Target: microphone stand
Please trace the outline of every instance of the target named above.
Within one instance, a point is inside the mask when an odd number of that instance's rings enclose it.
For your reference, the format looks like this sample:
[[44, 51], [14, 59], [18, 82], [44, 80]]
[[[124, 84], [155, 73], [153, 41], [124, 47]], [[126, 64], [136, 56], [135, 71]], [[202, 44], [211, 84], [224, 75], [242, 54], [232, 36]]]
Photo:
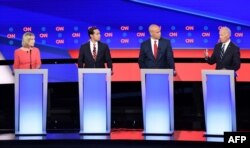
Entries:
[[30, 69], [32, 69], [32, 62], [31, 53], [31, 49], [29, 50], [30, 56]]

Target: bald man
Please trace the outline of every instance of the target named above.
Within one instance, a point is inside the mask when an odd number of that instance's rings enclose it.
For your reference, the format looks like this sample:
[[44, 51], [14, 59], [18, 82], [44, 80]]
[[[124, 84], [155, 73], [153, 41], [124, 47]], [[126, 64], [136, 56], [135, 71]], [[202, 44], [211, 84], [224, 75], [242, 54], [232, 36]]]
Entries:
[[153, 24], [149, 26], [150, 39], [147, 40], [142, 43], [141, 44], [139, 58], [139, 67], [142, 69], [148, 68], [163, 69], [173, 69], [175, 73], [175, 65], [173, 55], [172, 47], [170, 41], [161, 37], [161, 27], [155, 24]]
[[219, 43], [215, 45], [213, 52], [211, 57], [209, 57], [207, 49], [204, 53], [205, 59], [207, 62], [207, 63], [211, 65], [216, 63], [216, 68], [217, 70], [222, 69], [232, 70], [237, 71], [240, 67], [240, 49], [230, 40], [231, 34], [231, 30], [227, 27], [221, 27], [219, 31]]

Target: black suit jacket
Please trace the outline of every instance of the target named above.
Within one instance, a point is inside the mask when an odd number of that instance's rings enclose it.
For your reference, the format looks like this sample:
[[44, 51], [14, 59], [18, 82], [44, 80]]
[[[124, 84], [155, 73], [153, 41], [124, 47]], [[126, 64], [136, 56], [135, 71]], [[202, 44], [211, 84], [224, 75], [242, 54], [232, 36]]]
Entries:
[[142, 68], [148, 68], [167, 69], [174, 69], [175, 71], [175, 65], [173, 55], [172, 47], [170, 41], [166, 39], [163, 38], [159, 39], [158, 50], [156, 61], [153, 55], [151, 43], [151, 40], [149, 39], [145, 41], [141, 44], [139, 58], [139, 67]]
[[107, 67], [112, 69], [112, 62], [110, 52], [108, 45], [100, 42], [98, 42], [98, 49], [97, 53], [96, 62], [93, 58], [90, 47], [90, 42], [84, 43], [86, 44], [81, 45], [79, 54], [78, 63], [78, 67], [81, 68], [85, 67], [86, 68], [105, 68], [105, 63], [107, 63]]
[[240, 51], [239, 47], [237, 47], [234, 43], [230, 42], [226, 50], [226, 51], [223, 56], [222, 60], [220, 60], [220, 55], [222, 43], [219, 43], [215, 45], [213, 53], [211, 57], [207, 58], [207, 62], [212, 65], [216, 63], [216, 68], [217, 70], [222, 69], [224, 68], [229, 70], [233, 70], [237, 71], [240, 67], [241, 62], [240, 61]]

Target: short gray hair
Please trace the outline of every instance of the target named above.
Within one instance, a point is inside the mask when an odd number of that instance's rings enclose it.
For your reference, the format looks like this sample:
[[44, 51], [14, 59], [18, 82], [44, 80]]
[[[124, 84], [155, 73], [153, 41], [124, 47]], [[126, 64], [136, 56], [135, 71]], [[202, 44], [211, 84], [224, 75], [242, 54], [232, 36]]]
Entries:
[[230, 36], [231, 36], [231, 31], [229, 27], [225, 26], [221, 27], [221, 29], [223, 29], [227, 31]]

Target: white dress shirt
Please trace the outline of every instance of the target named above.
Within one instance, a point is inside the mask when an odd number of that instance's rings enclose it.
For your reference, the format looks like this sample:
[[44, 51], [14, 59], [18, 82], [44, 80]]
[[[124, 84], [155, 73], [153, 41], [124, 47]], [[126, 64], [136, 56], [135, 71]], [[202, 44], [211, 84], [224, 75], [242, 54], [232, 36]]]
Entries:
[[[90, 47], [92, 55], [93, 55], [94, 45], [94, 44], [90, 39]], [[98, 42], [95, 42], [96, 52], [96, 56], [98, 52]]]
[[223, 43], [221, 47], [223, 46], [224, 43], [224, 54], [226, 52], [228, 45], [229, 47], [230, 40], [226, 41], [228, 42]]

